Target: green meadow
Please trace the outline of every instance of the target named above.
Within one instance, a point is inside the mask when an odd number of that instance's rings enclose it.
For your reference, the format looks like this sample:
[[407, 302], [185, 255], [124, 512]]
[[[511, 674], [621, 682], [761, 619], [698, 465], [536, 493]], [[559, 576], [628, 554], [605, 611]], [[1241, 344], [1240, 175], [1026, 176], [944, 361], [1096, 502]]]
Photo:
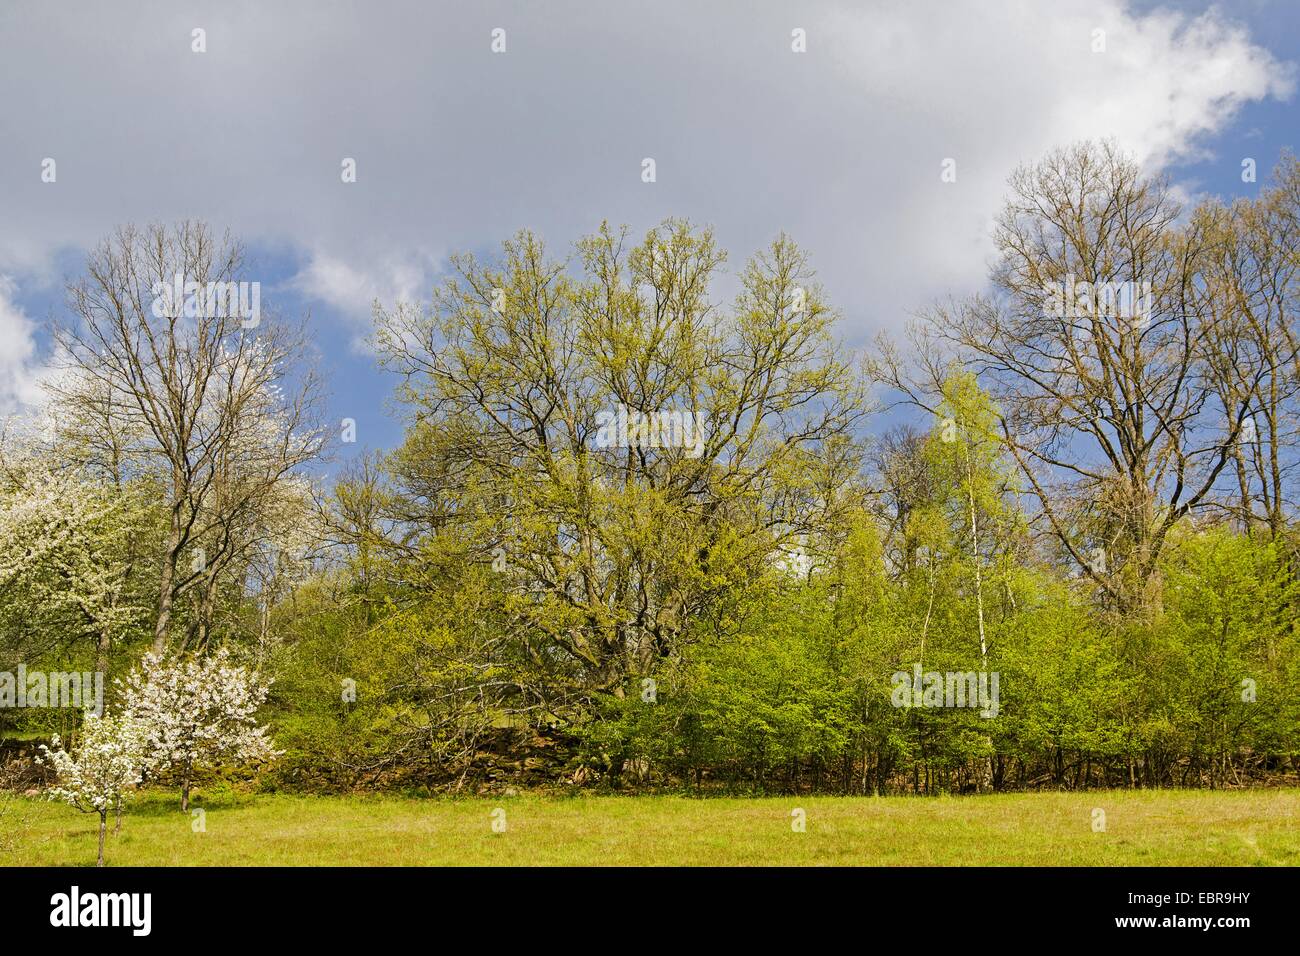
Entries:
[[[1245, 791], [1104, 791], [925, 798], [778, 797], [774, 798], [693, 798], [674, 796], [538, 796], [447, 798], [198, 794], [193, 805], [203, 814], [182, 814], [172, 792], [148, 792], [128, 806], [121, 834], [107, 838], [107, 866], [164, 866], [211, 865], [520, 866], [539, 865], [886, 866], [917, 865], [1219, 866], [1300, 865], [1300, 790], [1274, 789]], [[19, 798], [6, 809], [3, 862], [8, 865], [77, 866], [95, 863], [97, 817], [36, 798]], [[798, 810], [803, 810], [804, 830], [797, 832]]]

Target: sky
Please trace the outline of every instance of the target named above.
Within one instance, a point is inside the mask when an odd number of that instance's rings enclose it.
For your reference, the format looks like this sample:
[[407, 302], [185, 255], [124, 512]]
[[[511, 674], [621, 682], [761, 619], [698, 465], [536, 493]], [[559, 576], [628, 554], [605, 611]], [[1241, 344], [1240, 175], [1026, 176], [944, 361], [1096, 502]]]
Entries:
[[[50, 367], [48, 323], [64, 313], [64, 285], [83, 268], [87, 251], [119, 224], [199, 218], [240, 238], [251, 253], [242, 279], [261, 282], [263, 307], [308, 318], [315, 358], [328, 380], [330, 417], [355, 419], [357, 443], [339, 447], [339, 459], [399, 442], [403, 426], [390, 398], [396, 381], [378, 368], [368, 342], [375, 302], [426, 301], [456, 251], [492, 256], [502, 240], [524, 226], [541, 234], [558, 257], [605, 219], [641, 234], [670, 215], [713, 226], [733, 273], [783, 230], [807, 249], [852, 349], [936, 299], [980, 290], [992, 259], [991, 228], [1013, 169], [1077, 139], [1113, 138], [1151, 171], [1167, 173], [1187, 197], [1251, 195], [1300, 129], [1300, 3], [1254, 0], [1228, 4], [1062, 0], [895, 2], [460, 0], [456, 2], [48, 2], [0, 0], [0, 415], [30, 415]], [[1257, 162], [1258, 182], [1241, 181], [1245, 159]], [[343, 182], [344, 159], [356, 163], [356, 182]], [[655, 182], [642, 181], [646, 158], [655, 161]], [[47, 159], [54, 159], [54, 182], [42, 181]]]

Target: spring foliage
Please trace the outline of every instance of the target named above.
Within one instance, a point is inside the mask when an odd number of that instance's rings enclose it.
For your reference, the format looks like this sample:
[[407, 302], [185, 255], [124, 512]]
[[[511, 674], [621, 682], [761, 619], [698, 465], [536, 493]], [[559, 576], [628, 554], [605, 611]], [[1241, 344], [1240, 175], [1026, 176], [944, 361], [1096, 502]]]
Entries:
[[[1078, 144], [1013, 175], [986, 294], [923, 311], [902, 343], [883, 337], [857, 358], [836, 338], [837, 317], [804, 252], [784, 235], [735, 269], [731, 302], [720, 296], [725, 255], [709, 229], [670, 219], [639, 238], [605, 224], [561, 253], [524, 230], [492, 257], [460, 257], [428, 303], [390, 303], [376, 311], [376, 352], [394, 373], [407, 432], [397, 449], [360, 459], [319, 496], [303, 470], [320, 446], [308, 394], [289, 387], [299, 340], [260, 329], [229, 356], [220, 329], [170, 329], [180, 360], [159, 349], [142, 383], [125, 357], [152, 319], [106, 305], [95, 285], [135, 264], [144, 247], [129, 229], [99, 253], [74, 299], [95, 339], [68, 351], [102, 388], [77, 377], [60, 388], [51, 438], [19, 456], [0, 443], [0, 649], [15, 660], [136, 666], [111, 703], [146, 727], [149, 773], [180, 775], [183, 799], [202, 768], [271, 758], [270, 726], [285, 749], [278, 780], [293, 786], [568, 784], [925, 793], [1034, 787], [1219, 786], [1292, 779], [1300, 772], [1300, 528], [1295, 511], [1300, 383], [1299, 162], [1287, 155], [1257, 197], [1181, 210], [1175, 192], [1108, 144]], [[964, 686], [952, 675], [998, 676], [996, 708], [949, 705], [946, 693], [895, 696], [899, 673]], [[1141, 314], [1124, 316], [1093, 301], [1045, 308], [1044, 289], [1123, 282], [1151, 290]], [[189, 390], [195, 368], [256, 371], [247, 388]], [[186, 223], [161, 251], [206, 262], [205, 231]], [[683, 422], [650, 440], [610, 422]], [[2, 722], [55, 730], [60, 716], [0, 714]]]

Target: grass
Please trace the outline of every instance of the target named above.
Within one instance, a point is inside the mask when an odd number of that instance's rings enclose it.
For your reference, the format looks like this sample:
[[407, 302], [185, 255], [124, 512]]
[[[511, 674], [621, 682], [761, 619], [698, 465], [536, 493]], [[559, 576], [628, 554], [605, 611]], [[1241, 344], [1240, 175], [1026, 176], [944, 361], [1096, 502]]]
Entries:
[[[454, 799], [383, 796], [337, 797], [217, 794], [194, 802], [205, 810], [205, 832], [195, 833], [172, 792], [146, 793], [127, 808], [121, 835], [107, 839], [108, 865], [368, 865], [1300, 865], [1300, 790], [1227, 791], [1126, 791], [1016, 794], [938, 798], [692, 798], [667, 796], [536, 796]], [[4, 820], [13, 844], [0, 858], [6, 865], [93, 865], [98, 817], [33, 798], [17, 799]], [[792, 832], [791, 810], [806, 811], [806, 833]], [[492, 812], [505, 810], [506, 832], [492, 832]], [[1093, 832], [1094, 808], [1105, 810], [1105, 832]]]

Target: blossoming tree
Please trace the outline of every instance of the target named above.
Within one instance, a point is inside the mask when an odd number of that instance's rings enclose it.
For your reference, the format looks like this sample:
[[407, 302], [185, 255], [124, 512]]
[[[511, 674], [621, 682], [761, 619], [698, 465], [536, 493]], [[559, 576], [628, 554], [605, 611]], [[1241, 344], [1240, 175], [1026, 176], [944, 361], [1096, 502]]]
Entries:
[[12, 448], [0, 447], [0, 595], [0, 630], [25, 636], [24, 654], [37, 656], [45, 645], [65, 642], [87, 644], [94, 649], [96, 670], [107, 670], [111, 649], [139, 632], [149, 616], [139, 544], [147, 535], [150, 507], [140, 488], [117, 486], [73, 471], [48, 467], [16, 454]]
[[91, 812], [100, 815], [97, 866], [104, 866], [104, 844], [109, 810], [120, 806], [124, 792], [141, 781], [145, 744], [144, 726], [128, 715], [96, 717], [88, 714], [83, 725], [80, 742], [75, 756], [63, 747], [57, 735], [52, 738], [53, 749], [42, 744], [37, 761], [52, 766], [56, 774], [56, 782], [47, 792], [50, 798], [63, 800], [83, 812]]
[[276, 756], [266, 727], [256, 724], [255, 713], [269, 694], [270, 682], [254, 671], [234, 663], [225, 647], [210, 656], [169, 660], [154, 654], [145, 655], [140, 668], [130, 674], [123, 688], [127, 713], [142, 723], [145, 735], [147, 769], [177, 771], [182, 779], [181, 809], [187, 811], [193, 772], [200, 767], [268, 760]]

